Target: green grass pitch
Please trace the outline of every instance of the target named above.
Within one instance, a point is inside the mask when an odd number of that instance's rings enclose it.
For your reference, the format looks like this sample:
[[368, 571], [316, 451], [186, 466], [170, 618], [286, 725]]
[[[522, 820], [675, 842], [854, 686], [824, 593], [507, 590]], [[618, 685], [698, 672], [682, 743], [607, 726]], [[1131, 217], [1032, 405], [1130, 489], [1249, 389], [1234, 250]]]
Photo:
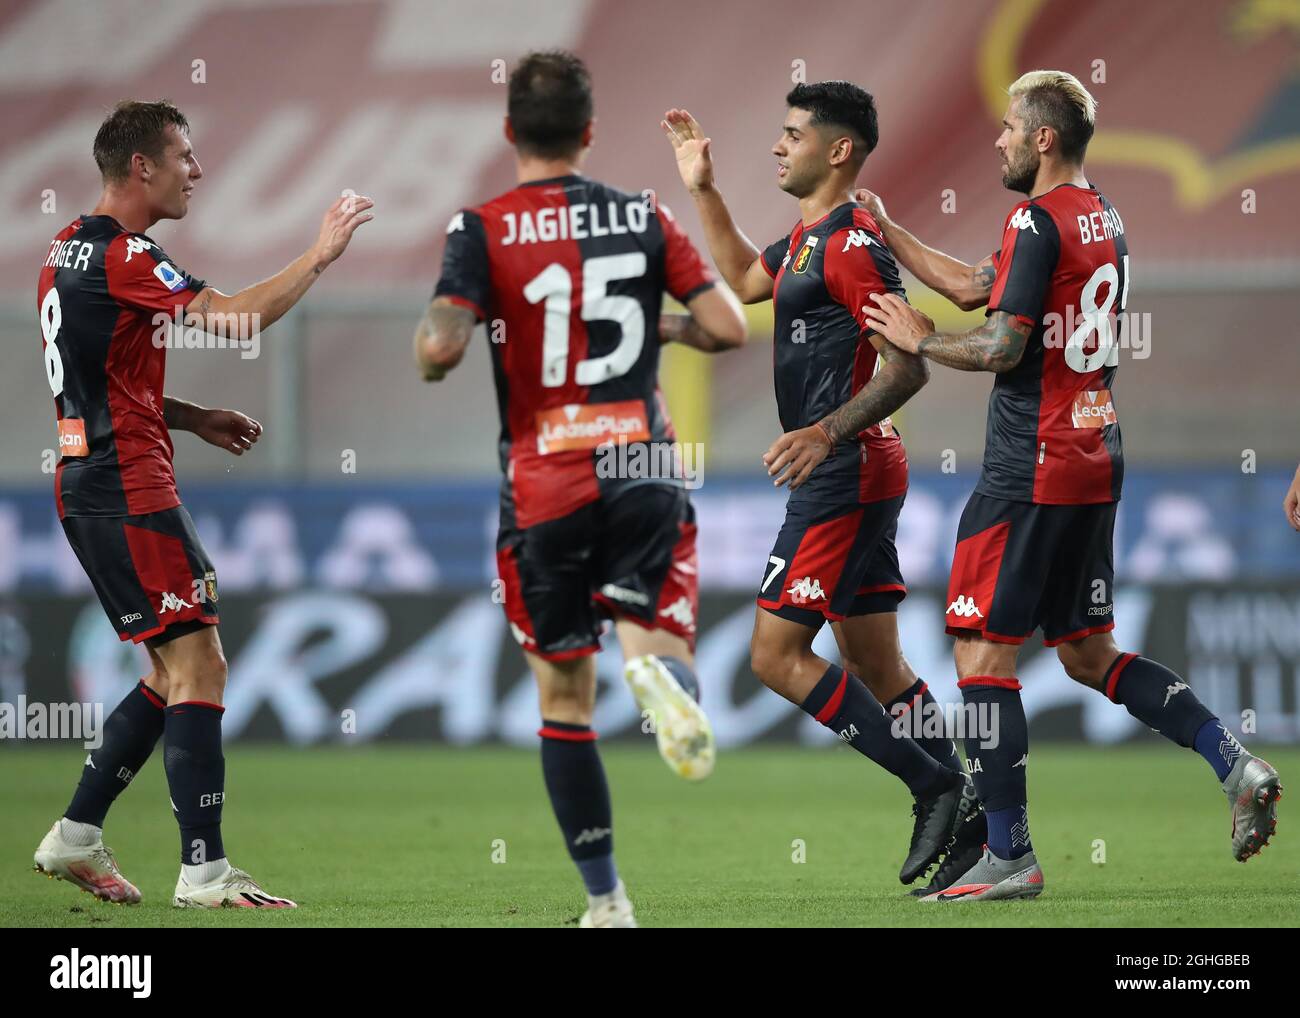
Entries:
[[[614, 798], [616, 854], [643, 926], [1292, 926], [1300, 924], [1300, 820], [1288, 822], [1291, 802], [1283, 798], [1275, 843], [1244, 866], [1229, 857], [1227, 805], [1209, 768], [1190, 752], [1169, 748], [1040, 747], [1032, 753], [1029, 775], [1033, 837], [1047, 883], [1043, 897], [1026, 902], [931, 906], [906, 898], [896, 876], [910, 830], [909, 800], [899, 783], [847, 749], [758, 748], [722, 754], [715, 776], [697, 786], [673, 778], [650, 745], [605, 747], [603, 752]], [[230, 856], [272, 892], [298, 900], [297, 912], [181, 911], [169, 907], [178, 868], [178, 837], [157, 752], [110, 814], [105, 839], [146, 899], [140, 906], [110, 905], [32, 871], [32, 852], [70, 796], [83, 754], [46, 748], [0, 751], [0, 924], [19, 927], [204, 926], [573, 926], [586, 903], [546, 802], [536, 753], [504, 749], [386, 748], [295, 749], [228, 747], [225, 840]], [[1300, 749], [1270, 749], [1263, 754], [1300, 790]]]

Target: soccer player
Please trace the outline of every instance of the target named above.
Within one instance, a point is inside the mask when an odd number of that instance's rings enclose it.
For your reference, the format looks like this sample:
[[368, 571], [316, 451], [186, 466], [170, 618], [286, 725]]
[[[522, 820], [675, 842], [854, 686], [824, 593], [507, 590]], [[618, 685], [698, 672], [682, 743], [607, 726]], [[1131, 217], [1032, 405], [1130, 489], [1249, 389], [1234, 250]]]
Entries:
[[187, 431], [238, 456], [253, 447], [262, 425], [238, 411], [205, 408], [164, 394], [167, 323], [174, 321], [240, 342], [279, 319], [342, 253], [358, 226], [372, 218], [369, 198], [341, 198], [329, 209], [313, 247], [272, 278], [228, 296], [179, 268], [145, 232], [161, 219], [181, 219], [202, 172], [189, 139], [187, 118], [171, 103], [121, 101], [98, 129], [92, 149], [104, 182], [98, 205], [57, 233], [40, 273], [37, 292], [47, 378], [53, 393], [62, 457], [55, 471], [55, 502], [65, 532], [119, 638], [145, 644], [152, 668], [105, 721], [101, 745], [89, 753], [71, 803], [35, 851], [35, 869], [75, 884], [105, 901], [139, 903], [141, 894], [121, 873], [101, 834], [107, 811], [163, 738], [171, 804], [180, 828], [181, 870], [172, 903], [178, 907], [293, 908], [294, 902], [268, 894], [227, 859], [220, 832], [225, 791], [221, 736], [222, 698], [227, 670], [218, 637], [217, 575], [176, 492], [171, 431]]
[[[906, 455], [889, 417], [925, 384], [929, 374], [921, 358], [893, 349], [873, 334], [862, 312], [870, 294], [903, 292], [897, 268], [872, 216], [852, 199], [855, 180], [879, 136], [873, 96], [847, 81], [797, 85], [786, 97], [788, 110], [776, 145], [776, 184], [799, 202], [801, 217], [788, 235], [761, 251], [736, 227], [715, 182], [709, 139], [688, 111], [671, 109], [662, 121], [684, 183], [695, 201], [715, 265], [744, 303], [775, 299], [774, 382], [782, 434], [762, 457], [770, 476], [789, 487], [786, 517], [760, 581], [751, 646], [751, 666], [760, 680], [903, 781], [914, 797], [915, 829], [899, 879], [910, 884], [940, 856], [958, 831], [963, 835], [960, 853], [978, 852], [983, 836], [981, 811], [950, 738], [911, 738], [889, 715], [917, 706], [933, 712], [936, 702], [902, 655], [896, 621], [897, 604], [906, 595], [893, 539], [908, 483]], [[833, 665], [811, 651], [815, 635], [829, 621], [845, 665]]]
[[[583, 927], [634, 927], [633, 909], [614, 863], [610, 795], [591, 725], [596, 686], [595, 661], [603, 616], [611, 616], [626, 661], [625, 675], [640, 706], [653, 720], [661, 756], [677, 774], [695, 781], [708, 775], [716, 757], [712, 731], [700, 707], [693, 661], [697, 588], [694, 514], [674, 454], [674, 433], [656, 383], [660, 344], [676, 340], [710, 353], [742, 345], [746, 326], [735, 297], [714, 279], [666, 207], [580, 175], [594, 132], [592, 85], [585, 65], [570, 52], [552, 51], [526, 54], [510, 76], [505, 135], [516, 151], [517, 187], [479, 206], [459, 211], [449, 224], [441, 276], [415, 337], [416, 360], [426, 380], [438, 381], [460, 362], [478, 321], [490, 321], [490, 348], [501, 420], [499, 452], [503, 481], [497, 553], [506, 616], [539, 685], [542, 769], [552, 808], [589, 896]], [[665, 290], [686, 306], [690, 315], [660, 315]]]
[[950, 368], [996, 373], [989, 408], [982, 476], [962, 515], [948, 594], [947, 631], [956, 637], [955, 660], [965, 703], [997, 707], [1001, 736], [995, 748], [975, 748], [975, 783], [988, 812], [988, 851], [955, 885], [925, 900], [989, 900], [1037, 896], [1043, 889], [1043, 873], [1032, 851], [1026, 807], [1027, 729], [1015, 671], [1019, 647], [1040, 625], [1071, 679], [1100, 691], [1155, 731], [1203, 756], [1221, 782], [1232, 812], [1232, 855], [1241, 862], [1260, 851], [1274, 831], [1280, 786], [1276, 770], [1247, 751], [1176, 674], [1155, 661], [1118, 649], [1113, 639], [1113, 527], [1123, 472], [1120, 430], [1113, 394], [1130, 276], [1124, 221], [1110, 202], [1088, 182], [1082, 162], [1094, 128], [1096, 102], [1076, 78], [1061, 71], [1032, 71], [1014, 82], [997, 147], [1006, 188], [1029, 195], [1006, 217], [1000, 250], [973, 266], [927, 247], [887, 217], [876, 196], [864, 193], [899, 261], [919, 279], [965, 309], [988, 305], [985, 324], [962, 334], [936, 334], [930, 322], [890, 294], [873, 296], [867, 319], [893, 344]]

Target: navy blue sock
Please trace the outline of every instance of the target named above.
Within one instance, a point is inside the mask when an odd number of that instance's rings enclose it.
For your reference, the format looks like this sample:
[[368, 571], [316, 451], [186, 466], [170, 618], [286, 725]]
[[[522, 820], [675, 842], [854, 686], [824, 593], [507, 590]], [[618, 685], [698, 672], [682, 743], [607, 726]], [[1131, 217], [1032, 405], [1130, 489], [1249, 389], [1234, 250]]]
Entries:
[[1216, 739], [1212, 753], [1207, 755], [1196, 743], [1197, 736], [1208, 723], [1218, 720], [1196, 697], [1183, 679], [1163, 665], [1132, 653], [1120, 654], [1107, 670], [1104, 680], [1104, 693], [1114, 702], [1123, 705], [1131, 715], [1166, 738], [1185, 748], [1197, 748], [1218, 774], [1224, 760]]
[[1231, 732], [1215, 717], [1204, 723], [1198, 730], [1193, 739], [1193, 747], [1213, 768], [1220, 782], [1226, 779], [1237, 759], [1246, 750]]
[[971, 676], [958, 681], [968, 711], [968, 726], [974, 725], [980, 738], [973, 734], [964, 738], [967, 753], [972, 759], [971, 774], [979, 797], [987, 812], [989, 850], [1002, 859], [1017, 859], [1032, 850], [1028, 827], [1026, 781], [1028, 742], [1027, 723], [1020, 695], [1021, 687], [1017, 679], [991, 676]]
[[670, 656], [659, 656], [660, 662], [664, 665], [686, 692], [692, 696], [698, 704], [700, 698], [700, 691], [697, 677], [690, 665], [678, 658]]
[[957, 779], [952, 771], [939, 764], [905, 733], [896, 733], [891, 719], [860, 679], [840, 666], [830, 666], [799, 707], [836, 733], [856, 750], [902, 780], [917, 799], [931, 799], [950, 789]]
[[992, 853], [1002, 859], [1009, 860], [1019, 858], [1031, 850], [1027, 817], [1027, 806], [1023, 804], [1004, 809], [996, 810], [986, 810], [988, 837], [988, 847]]
[[164, 700], [141, 680], [105, 720], [101, 734], [101, 745], [89, 753], [77, 788], [64, 815], [69, 820], [103, 827], [107, 813], [113, 802], [149, 758], [164, 728]]
[[613, 890], [619, 881], [613, 855], [612, 810], [607, 782], [596, 744], [596, 733], [588, 726], [544, 720], [540, 729], [542, 770], [550, 800], [570, 855], [580, 872], [589, 895], [605, 894]]
[[182, 864], [197, 865], [225, 858], [221, 829], [225, 769], [221, 737], [221, 721], [224, 707], [196, 700], [169, 705], [165, 710], [164, 759], [171, 800], [180, 829]]
[[913, 685], [883, 705], [898, 727], [909, 734], [913, 740], [935, 760], [949, 769], [963, 773], [962, 764], [953, 740], [946, 733], [942, 713], [927, 686], [919, 677]]

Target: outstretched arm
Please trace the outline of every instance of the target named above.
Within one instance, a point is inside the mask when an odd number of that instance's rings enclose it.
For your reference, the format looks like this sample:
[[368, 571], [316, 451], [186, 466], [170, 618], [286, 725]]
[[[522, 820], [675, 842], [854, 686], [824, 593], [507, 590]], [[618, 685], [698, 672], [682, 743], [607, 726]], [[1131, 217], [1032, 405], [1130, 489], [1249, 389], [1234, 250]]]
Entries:
[[858, 189], [854, 199], [867, 207], [879, 225], [883, 236], [898, 262], [922, 283], [939, 293], [964, 310], [970, 310], [987, 305], [996, 275], [992, 255], [972, 265], [925, 245], [908, 231], [888, 218], [882, 200], [867, 189]]
[[892, 294], [875, 294], [870, 298], [877, 306], [866, 305], [866, 316], [875, 329], [897, 347], [957, 370], [1005, 372], [1019, 364], [1033, 327], [1025, 318], [1002, 311], [993, 311], [979, 328], [956, 334], [935, 333], [932, 321]]
[[762, 264], [761, 252], [736, 226], [715, 182], [710, 150], [711, 139], [705, 137], [699, 124], [687, 110], [672, 109], [666, 112], [661, 124], [674, 150], [680, 176], [695, 202], [704, 229], [707, 245], [720, 274], [743, 303], [750, 304], [771, 299], [774, 281]]
[[253, 328], [264, 329], [279, 319], [298, 302], [325, 269], [344, 252], [356, 228], [374, 218], [368, 210], [374, 206], [370, 198], [358, 196], [339, 197], [326, 213], [316, 244], [275, 275], [229, 296], [209, 286], [199, 292], [186, 307], [185, 322], [192, 327], [201, 328], [214, 335], [247, 339], [249, 321]]

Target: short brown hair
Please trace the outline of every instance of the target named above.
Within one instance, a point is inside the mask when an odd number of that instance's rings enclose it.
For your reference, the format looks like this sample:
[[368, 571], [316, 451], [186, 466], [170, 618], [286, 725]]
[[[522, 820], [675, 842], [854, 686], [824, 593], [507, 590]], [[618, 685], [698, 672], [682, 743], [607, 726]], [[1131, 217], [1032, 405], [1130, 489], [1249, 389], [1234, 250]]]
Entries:
[[514, 133], [516, 146], [525, 153], [545, 158], [564, 158], [570, 156], [581, 146], [584, 129], [593, 116], [591, 79], [586, 67], [576, 55], [562, 49], [527, 53], [511, 74], [508, 87], [508, 114]]
[[190, 125], [183, 113], [170, 101], [145, 102], [130, 100], [124, 100], [117, 103], [98, 129], [94, 142], [93, 151], [95, 160], [105, 181], [120, 181], [128, 176], [133, 155], [138, 152], [156, 160], [161, 159], [166, 143], [166, 128], [172, 124], [187, 134]]

